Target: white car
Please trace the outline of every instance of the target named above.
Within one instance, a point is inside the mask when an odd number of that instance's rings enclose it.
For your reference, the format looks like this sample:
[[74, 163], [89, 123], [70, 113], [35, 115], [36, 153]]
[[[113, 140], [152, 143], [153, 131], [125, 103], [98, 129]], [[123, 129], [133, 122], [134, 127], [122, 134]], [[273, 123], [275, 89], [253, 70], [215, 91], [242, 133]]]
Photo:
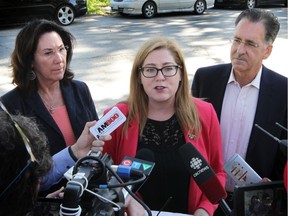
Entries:
[[132, 15], [142, 15], [147, 18], [151, 18], [160, 13], [177, 12], [184, 12], [195, 11], [196, 14], [203, 14], [206, 9], [214, 6], [214, 0], [110, 0], [111, 11], [118, 12], [123, 15], [129, 14]]

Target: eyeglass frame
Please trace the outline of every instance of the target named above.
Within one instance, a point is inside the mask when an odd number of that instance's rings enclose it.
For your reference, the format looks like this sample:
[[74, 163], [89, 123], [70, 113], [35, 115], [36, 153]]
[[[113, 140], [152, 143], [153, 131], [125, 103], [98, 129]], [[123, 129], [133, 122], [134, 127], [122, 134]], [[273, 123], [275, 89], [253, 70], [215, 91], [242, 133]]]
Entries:
[[[56, 49], [58, 50], [56, 51], [55, 50], [55, 49], [48, 48], [44, 49], [44, 52], [40, 53], [35, 52], [34, 54], [37, 55], [39, 55], [43, 57], [50, 58], [54, 57], [56, 53], [57, 51], [60, 54], [61, 54], [61, 56], [67, 55], [68, 49], [69, 51], [69, 46], [67, 45], [63, 45], [62, 47], [62, 45]], [[64, 52], [65, 49], [65, 53], [62, 53], [62, 48]]]
[[20, 135], [25, 146], [25, 148], [30, 157], [25, 166], [19, 173], [8, 185], [0, 194], [0, 198], [4, 195], [21, 176], [28, 168], [32, 163], [38, 163], [38, 162], [32, 151], [30, 141], [21, 128], [17, 122], [13, 120], [12, 116], [11, 115], [8, 111], [0, 99], [0, 106], [4, 112], [8, 115], [10, 119], [13, 123], [15, 128], [18, 132]]
[[[176, 75], [178, 71], [179, 67], [181, 70], [182, 66], [178, 65], [168, 65], [170, 66], [165, 66], [159, 69], [160, 68], [154, 67], [149, 67], [151, 66], [144, 67], [140, 67], [139, 66], [138, 71], [141, 72], [144, 77], [149, 78], [153, 78], [157, 76], [159, 71], [161, 71], [162, 75], [165, 77], [172, 77]], [[144, 72], [144, 68], [145, 70], [146, 68], [155, 69], [158, 71], [156, 72], [155, 76], [145, 76]], [[174, 67], [176, 70], [174, 74], [172, 75], [168, 75], [168, 76], [163, 73], [163, 69], [168, 68], [170, 67]]]
[[236, 38], [232, 38], [234, 39], [230, 39], [230, 43], [231, 41], [232, 45], [235, 45], [240, 46], [240, 44], [244, 44], [246, 47], [253, 48], [259, 48], [260, 46], [260, 45], [252, 41], [247, 41], [247, 42], [240, 40], [242, 39]]

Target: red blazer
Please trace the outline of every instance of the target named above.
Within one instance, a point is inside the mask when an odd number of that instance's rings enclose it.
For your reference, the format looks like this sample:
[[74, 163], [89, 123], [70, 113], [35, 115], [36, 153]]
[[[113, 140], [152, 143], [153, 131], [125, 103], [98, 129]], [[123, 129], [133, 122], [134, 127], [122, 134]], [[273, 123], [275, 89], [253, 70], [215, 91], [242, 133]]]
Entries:
[[[222, 154], [222, 142], [219, 123], [213, 107], [211, 104], [195, 98], [194, 100], [198, 110], [202, 128], [199, 137], [195, 140], [185, 129], [184, 134], [186, 142], [191, 142], [207, 160], [215, 172], [224, 187], [225, 183], [226, 175], [222, 168], [223, 167]], [[128, 136], [123, 135], [122, 132], [123, 124], [111, 133], [113, 139], [105, 143], [103, 153], [107, 152], [112, 158], [115, 164], [120, 164], [124, 156], [128, 156], [135, 157], [138, 143], [139, 127], [139, 121], [133, 120], [129, 123]], [[218, 205], [213, 204], [205, 197], [196, 183], [191, 176], [189, 190], [189, 201], [188, 208], [189, 214], [193, 214], [197, 208], [204, 208], [212, 216]], [[127, 104], [122, 103], [115, 105], [127, 116], [129, 109]], [[105, 113], [109, 111], [112, 108], [105, 110]]]

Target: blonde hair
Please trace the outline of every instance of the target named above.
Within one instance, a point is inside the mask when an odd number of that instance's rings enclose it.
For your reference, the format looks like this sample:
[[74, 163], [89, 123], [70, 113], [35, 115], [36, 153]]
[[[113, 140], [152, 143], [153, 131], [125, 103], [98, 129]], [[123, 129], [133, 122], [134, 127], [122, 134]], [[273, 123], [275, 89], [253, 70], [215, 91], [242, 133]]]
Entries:
[[183, 54], [180, 48], [175, 41], [164, 37], [154, 37], [145, 42], [140, 48], [137, 53], [132, 67], [130, 79], [130, 92], [128, 98], [126, 102], [129, 107], [129, 113], [127, 117], [127, 121], [125, 123], [123, 132], [127, 131], [129, 122], [135, 119], [139, 120], [139, 131], [141, 135], [147, 121], [148, 109], [148, 97], [141, 83], [141, 75], [139, 69], [143, 64], [146, 58], [152, 51], [160, 49], [168, 49], [173, 56], [176, 63], [181, 66], [181, 81], [177, 90], [175, 98], [175, 104], [176, 116], [182, 130], [186, 129], [196, 135], [200, 132], [200, 122], [194, 101], [192, 99], [189, 83], [188, 76]]

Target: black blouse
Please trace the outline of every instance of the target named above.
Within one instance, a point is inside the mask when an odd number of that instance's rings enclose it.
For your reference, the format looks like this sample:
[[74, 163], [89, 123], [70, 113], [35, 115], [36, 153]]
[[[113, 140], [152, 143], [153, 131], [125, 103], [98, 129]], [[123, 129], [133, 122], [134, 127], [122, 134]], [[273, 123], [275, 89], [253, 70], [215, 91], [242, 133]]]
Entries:
[[171, 197], [173, 197], [163, 210], [164, 211], [183, 213], [188, 213], [188, 206], [189, 182], [190, 176], [178, 154], [178, 150], [185, 142], [185, 138], [175, 115], [174, 114], [171, 118], [165, 121], [157, 121], [149, 119], [146, 124], [142, 135], [139, 139], [138, 150], [144, 148], [148, 148], [154, 153], [155, 163], [154, 169], [144, 185], [140, 188], [139, 192], [143, 197], [146, 204], [153, 210], [160, 210], [166, 201]]

